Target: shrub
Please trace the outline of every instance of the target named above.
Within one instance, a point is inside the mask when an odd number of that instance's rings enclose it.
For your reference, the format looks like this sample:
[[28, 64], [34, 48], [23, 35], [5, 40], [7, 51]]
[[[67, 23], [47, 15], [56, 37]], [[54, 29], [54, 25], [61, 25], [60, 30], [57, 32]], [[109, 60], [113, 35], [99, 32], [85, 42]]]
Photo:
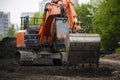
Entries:
[[120, 47], [116, 49], [116, 53], [120, 53]]

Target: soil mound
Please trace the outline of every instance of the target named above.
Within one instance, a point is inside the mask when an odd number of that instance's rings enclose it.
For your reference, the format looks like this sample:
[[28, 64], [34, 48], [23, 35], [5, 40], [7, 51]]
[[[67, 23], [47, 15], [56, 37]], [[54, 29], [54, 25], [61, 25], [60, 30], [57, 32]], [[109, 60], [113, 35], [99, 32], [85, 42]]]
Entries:
[[15, 45], [16, 45], [16, 38], [12, 37], [7, 37], [3, 38], [3, 39], [4, 40], [0, 41], [0, 58], [11, 58], [15, 57], [15, 52], [16, 54], [17, 49]]

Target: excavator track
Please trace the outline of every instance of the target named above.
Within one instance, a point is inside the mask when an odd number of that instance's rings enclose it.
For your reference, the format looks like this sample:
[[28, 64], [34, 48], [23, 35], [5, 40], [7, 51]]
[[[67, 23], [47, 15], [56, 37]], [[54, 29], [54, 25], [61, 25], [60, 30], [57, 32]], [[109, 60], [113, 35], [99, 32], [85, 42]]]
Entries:
[[71, 65], [83, 64], [82, 66], [86, 65], [84, 64], [89, 64], [91, 66], [92, 64], [96, 64], [98, 68], [99, 64], [99, 53], [100, 49], [99, 51], [100, 47], [100, 36], [97, 34], [69, 34], [66, 41], [66, 44], [68, 56], [68, 64]]
[[41, 65], [61, 65], [61, 60], [60, 62], [61, 56], [61, 55], [62, 54], [58, 53], [53, 54], [47, 51], [41, 51], [37, 53], [32, 51], [23, 50], [19, 50], [16, 54], [16, 60], [20, 65], [25, 66]]
[[27, 51], [23, 50], [25, 51], [22, 50], [20, 51], [18, 51], [16, 55], [16, 60], [20, 65], [29, 66], [33, 65], [33, 60], [35, 56], [31, 51]]

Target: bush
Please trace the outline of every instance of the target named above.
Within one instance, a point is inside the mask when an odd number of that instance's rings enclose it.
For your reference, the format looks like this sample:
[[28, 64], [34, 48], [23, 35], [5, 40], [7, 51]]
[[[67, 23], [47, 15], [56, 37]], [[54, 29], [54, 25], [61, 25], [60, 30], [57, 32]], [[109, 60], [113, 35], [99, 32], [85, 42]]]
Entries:
[[120, 53], [120, 47], [116, 49], [116, 53]]

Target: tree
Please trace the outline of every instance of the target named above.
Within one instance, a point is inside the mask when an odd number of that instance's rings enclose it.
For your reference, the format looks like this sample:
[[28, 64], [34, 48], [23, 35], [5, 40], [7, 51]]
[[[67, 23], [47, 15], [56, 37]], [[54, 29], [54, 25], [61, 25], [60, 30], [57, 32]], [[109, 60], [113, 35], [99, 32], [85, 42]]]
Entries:
[[119, 21], [120, 17], [120, 7], [119, 3], [120, 5], [120, 0], [107, 0], [103, 2], [99, 5], [97, 12], [96, 10], [93, 20], [94, 29], [93, 27], [94, 34], [95, 33], [99, 33], [101, 37], [102, 43], [102, 49], [105, 49], [114, 48], [114, 49], [118, 47], [119, 46], [118, 43], [120, 40], [120, 19]]
[[0, 34], [0, 40], [2, 40], [3, 36], [4, 35]]
[[83, 4], [80, 6], [75, 7], [75, 10], [78, 16], [78, 20], [82, 22], [83, 23], [83, 27], [87, 33], [93, 32], [92, 31], [92, 14], [90, 12], [90, 8], [91, 10], [92, 6], [88, 4]]
[[15, 37], [15, 33], [16, 31], [14, 27], [14, 25], [12, 25], [12, 26], [8, 28], [7, 37]]

